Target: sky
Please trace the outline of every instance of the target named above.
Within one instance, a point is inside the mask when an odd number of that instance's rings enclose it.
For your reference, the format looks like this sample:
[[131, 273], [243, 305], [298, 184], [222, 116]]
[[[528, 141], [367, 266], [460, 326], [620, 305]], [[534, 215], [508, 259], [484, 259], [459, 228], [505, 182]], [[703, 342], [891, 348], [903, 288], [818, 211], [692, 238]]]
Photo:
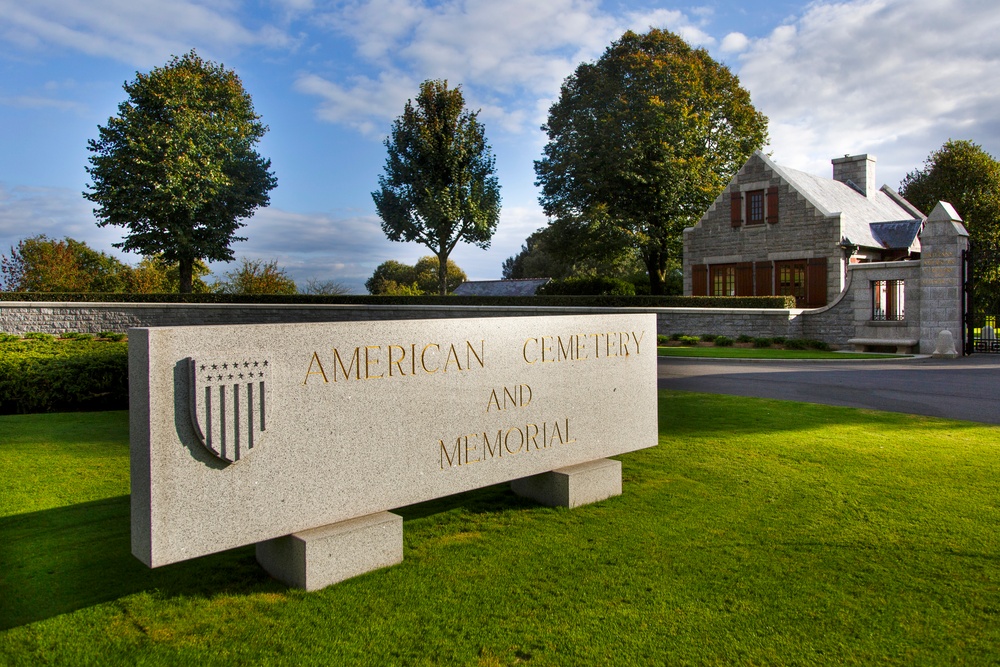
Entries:
[[[689, 4], [638, 0], [105, 0], [0, 0], [0, 255], [26, 236], [71, 237], [134, 264], [142, 258], [111, 247], [122, 239], [122, 227], [99, 227], [86, 199], [88, 144], [125, 98], [122, 84], [190, 49], [237, 72], [269, 131], [258, 146], [279, 180], [269, 207], [259, 210], [239, 233], [249, 238], [232, 246], [237, 257], [277, 261], [302, 287], [310, 280], [334, 280], [360, 294], [376, 266], [389, 259], [412, 263], [431, 252], [422, 245], [387, 241], [371, 199], [387, 156], [383, 142], [392, 123], [425, 79], [445, 79], [462, 88], [469, 109], [478, 111], [495, 156], [503, 203], [498, 227], [488, 250], [461, 243], [451, 256], [473, 280], [499, 279], [503, 260], [517, 253], [528, 234], [547, 224], [537, 200], [533, 165], [547, 140], [541, 128], [564, 80], [580, 63], [594, 61], [626, 30], [669, 29], [735, 71], [756, 107], [769, 117], [769, 153], [778, 164], [829, 177], [831, 158], [864, 153], [877, 156], [876, 180], [894, 187], [948, 139], [970, 139], [1000, 157], [1000, 4], [993, 0], [704, 1]], [[218, 277], [236, 266], [219, 262], [211, 267]]]

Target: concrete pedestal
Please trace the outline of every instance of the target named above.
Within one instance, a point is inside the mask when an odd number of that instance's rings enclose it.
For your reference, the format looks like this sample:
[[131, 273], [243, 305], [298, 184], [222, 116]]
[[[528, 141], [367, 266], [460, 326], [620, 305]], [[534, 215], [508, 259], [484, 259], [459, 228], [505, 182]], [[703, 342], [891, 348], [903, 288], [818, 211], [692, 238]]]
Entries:
[[511, 488], [518, 495], [529, 498], [547, 506], [563, 506], [571, 508], [599, 501], [622, 493], [621, 463], [617, 460], [599, 459], [512, 481]]
[[370, 571], [400, 563], [403, 559], [403, 538], [402, 517], [388, 512], [382, 512], [281, 537], [256, 544], [256, 559], [271, 576], [291, 586], [313, 591]]

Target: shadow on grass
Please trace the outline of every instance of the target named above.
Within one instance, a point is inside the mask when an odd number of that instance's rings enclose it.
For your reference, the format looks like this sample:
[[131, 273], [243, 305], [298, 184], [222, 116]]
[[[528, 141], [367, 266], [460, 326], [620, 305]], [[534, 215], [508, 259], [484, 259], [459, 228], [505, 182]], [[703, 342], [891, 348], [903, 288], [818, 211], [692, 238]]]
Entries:
[[[148, 568], [130, 553], [130, 496], [111, 498], [48, 510], [0, 518], [0, 631], [49, 618], [143, 591], [156, 591], [164, 597], [212, 597], [216, 595], [285, 590], [285, 586], [274, 580], [257, 564], [252, 545], [153, 569]], [[499, 512], [508, 509], [538, 507], [534, 502], [515, 496], [506, 483], [392, 510], [410, 521], [458, 509], [475, 514]]]
[[151, 570], [132, 555], [130, 549], [130, 508], [129, 495], [112, 498], [43, 511], [0, 518], [0, 630], [38, 621], [142, 591], [156, 590], [167, 596], [208, 596], [220, 593], [285, 588], [272, 580], [256, 562], [252, 547], [245, 547]]

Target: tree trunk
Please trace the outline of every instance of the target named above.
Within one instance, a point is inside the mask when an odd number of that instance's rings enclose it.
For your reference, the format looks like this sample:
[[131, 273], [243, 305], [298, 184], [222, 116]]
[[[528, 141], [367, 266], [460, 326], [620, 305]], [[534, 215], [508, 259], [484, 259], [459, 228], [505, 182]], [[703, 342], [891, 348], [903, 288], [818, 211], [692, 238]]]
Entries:
[[647, 270], [650, 280], [650, 291], [651, 295], [663, 295], [665, 291], [666, 255], [658, 250], [644, 250], [642, 253], [642, 258]]
[[179, 279], [179, 292], [183, 294], [189, 294], [193, 292], [193, 270], [194, 258], [180, 258], [178, 263]]
[[448, 255], [444, 254], [438, 253], [439, 265], [438, 269], [439, 287], [439, 293], [442, 297], [448, 294], [447, 286], [447, 265]]

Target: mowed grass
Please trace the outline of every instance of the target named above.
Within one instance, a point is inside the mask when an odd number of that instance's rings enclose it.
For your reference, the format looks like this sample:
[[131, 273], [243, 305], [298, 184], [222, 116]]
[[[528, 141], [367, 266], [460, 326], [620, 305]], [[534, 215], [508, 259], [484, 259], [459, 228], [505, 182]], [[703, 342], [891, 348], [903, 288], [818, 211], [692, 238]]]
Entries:
[[810, 360], [825, 359], [845, 360], [858, 359], [879, 359], [904, 358], [910, 355], [840, 352], [816, 350], [789, 350], [783, 349], [698, 346], [659, 346], [657, 356], [724, 358], [751, 359], [806, 359]]
[[[0, 486], [6, 487], [31, 472], [35, 494], [5, 494], [0, 516], [0, 664], [264, 664], [479, 665], [1000, 664], [1000, 430], [994, 427], [904, 415], [726, 396], [660, 392], [660, 446], [623, 456], [624, 495], [575, 510], [543, 508], [517, 498], [503, 485], [399, 510], [404, 520], [405, 562], [313, 593], [289, 590], [266, 577], [249, 547], [149, 571], [129, 554], [126, 414], [116, 412], [0, 418]], [[77, 466], [90, 472], [75, 480], [66, 471]]]

